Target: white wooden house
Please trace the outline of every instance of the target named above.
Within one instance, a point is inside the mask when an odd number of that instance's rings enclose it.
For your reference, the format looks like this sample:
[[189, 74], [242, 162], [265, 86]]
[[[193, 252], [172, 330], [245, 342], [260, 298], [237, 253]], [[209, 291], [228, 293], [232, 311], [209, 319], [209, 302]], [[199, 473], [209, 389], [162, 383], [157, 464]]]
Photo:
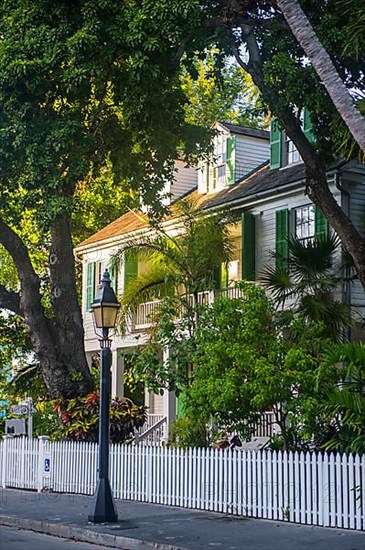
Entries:
[[[199, 208], [209, 210], [226, 207], [240, 214], [241, 222], [231, 229], [234, 242], [234, 255], [228, 267], [227, 279], [222, 278], [222, 292], [230, 296], [229, 283], [236, 280], [260, 280], [260, 274], [266, 265], [273, 261], [271, 251], [285, 249], [287, 236], [294, 235], [303, 239], [327, 233], [330, 229], [320, 210], [311, 203], [305, 193], [305, 168], [295, 148], [273, 122], [269, 143], [269, 133], [254, 129], [247, 129], [228, 124], [217, 124], [217, 133], [211, 158], [194, 169], [185, 167], [180, 160], [177, 164], [175, 180], [166, 191], [172, 193], [172, 200], [189, 193], [196, 198]], [[76, 256], [83, 265], [83, 310], [86, 352], [89, 359], [99, 350], [99, 343], [94, 333], [90, 309], [90, 305], [100, 280], [101, 275], [120, 245], [132, 237], [151, 231], [146, 216], [141, 211], [130, 211], [83, 242], [76, 249]], [[329, 168], [327, 173], [329, 185], [337, 201], [346, 211], [360, 231], [365, 232], [365, 166], [357, 163], [340, 161]], [[123, 361], [120, 351], [124, 352], [147, 341], [148, 337], [149, 316], [157, 302], [151, 302], [140, 306], [125, 335], [114, 335], [112, 347], [112, 395], [121, 396], [126, 394], [123, 384]], [[164, 423], [168, 426], [176, 417], [177, 401], [174, 395], [168, 392], [161, 396], [145, 392], [144, 401], [149, 408], [150, 417], [149, 426]], [[353, 337], [364, 335], [362, 324], [365, 319], [365, 296], [359, 281], [348, 285], [342, 297], [358, 315], [358, 325]], [[133, 258], [126, 258], [118, 273], [112, 272], [113, 285], [120, 296], [128, 281], [142, 272], [147, 267]], [[165, 222], [165, 229], [172, 231], [176, 229], [176, 221], [173, 217]], [[309, 120], [304, 116], [303, 124], [306, 132], [310, 132]]]

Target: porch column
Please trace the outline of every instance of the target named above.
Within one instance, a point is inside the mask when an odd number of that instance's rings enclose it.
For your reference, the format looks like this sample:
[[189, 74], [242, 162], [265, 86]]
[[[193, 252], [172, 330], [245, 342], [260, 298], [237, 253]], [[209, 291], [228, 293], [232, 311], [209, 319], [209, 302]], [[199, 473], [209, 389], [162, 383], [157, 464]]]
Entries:
[[[166, 428], [164, 438], [167, 443], [171, 425], [176, 419], [176, 412], [177, 402], [175, 394], [176, 393], [165, 390], [163, 397], [163, 412], [166, 417]], [[163, 352], [163, 361], [164, 363], [168, 360], [169, 356], [169, 349], [165, 349]]]
[[111, 391], [111, 397], [123, 397], [124, 393], [123, 375], [124, 371], [124, 359], [120, 355], [120, 349], [114, 349], [112, 352], [112, 356]]

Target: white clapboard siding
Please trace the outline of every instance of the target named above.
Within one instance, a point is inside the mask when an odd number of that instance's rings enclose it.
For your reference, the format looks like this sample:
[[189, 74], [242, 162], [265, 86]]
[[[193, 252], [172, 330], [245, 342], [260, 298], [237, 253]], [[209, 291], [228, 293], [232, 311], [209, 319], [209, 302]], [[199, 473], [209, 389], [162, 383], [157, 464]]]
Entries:
[[268, 140], [256, 138], [251, 136], [236, 135], [235, 167], [235, 179], [237, 180], [243, 177], [256, 168], [264, 162], [269, 160], [270, 156], [270, 145]]
[[[310, 525], [318, 525], [360, 530], [365, 530], [365, 455], [306, 452], [289, 452], [265, 450], [256, 451], [235, 449], [195, 448], [183, 449], [158, 446], [110, 445], [110, 480], [114, 496], [119, 499], [132, 500], [220, 512], [242, 516], [287, 521]], [[25, 438], [5, 438], [0, 444], [1, 486], [41, 490], [45, 487], [54, 491], [92, 495], [95, 490], [97, 475], [98, 445], [93, 443], [56, 442], [32, 440]], [[50, 467], [47, 474], [42, 469], [42, 462], [47, 455]]]
[[198, 170], [196, 166], [187, 166], [181, 161], [175, 161], [175, 171], [173, 180], [170, 187], [171, 197], [171, 201], [173, 201], [190, 191], [198, 185]]

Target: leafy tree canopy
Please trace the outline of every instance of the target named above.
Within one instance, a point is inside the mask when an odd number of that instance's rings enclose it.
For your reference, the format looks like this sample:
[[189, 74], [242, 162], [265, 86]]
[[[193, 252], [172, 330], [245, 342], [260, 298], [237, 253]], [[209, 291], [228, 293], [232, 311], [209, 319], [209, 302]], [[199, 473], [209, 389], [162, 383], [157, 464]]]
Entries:
[[182, 40], [182, 30], [160, 25], [159, 17], [147, 12], [150, 2], [105, 2], [96, 4], [91, 0], [81, 0], [76, 2], [7, 0], [3, 2], [0, 13], [2, 33], [0, 50], [1, 80], [0, 92], [1, 104], [0, 118], [1, 198], [6, 206], [8, 196], [25, 189], [24, 201], [28, 207], [44, 205], [37, 209], [38, 218], [45, 224], [72, 207], [71, 199], [77, 183], [82, 181], [91, 173], [97, 174], [108, 156], [117, 182], [122, 174], [128, 177], [132, 187], [140, 189], [148, 202], [152, 202], [155, 194], [150, 176], [152, 170], [160, 176], [154, 187], [161, 185], [161, 176], [172, 169], [167, 161], [176, 157], [176, 148], [183, 143], [188, 152], [192, 152], [197, 137], [193, 128], [182, 125], [184, 97], [180, 89], [172, 60], [178, 53], [174, 49], [178, 39]]
[[202, 59], [198, 56], [189, 72], [183, 65], [182, 70], [182, 88], [188, 99], [185, 109], [186, 113], [185, 119], [188, 123], [209, 128], [217, 121], [234, 123], [250, 127], [267, 126], [268, 120], [265, 116], [265, 110], [259, 93], [250, 76], [244, 70], [231, 60], [227, 60], [219, 71], [216, 65], [217, 48], [207, 53], [206, 59]]

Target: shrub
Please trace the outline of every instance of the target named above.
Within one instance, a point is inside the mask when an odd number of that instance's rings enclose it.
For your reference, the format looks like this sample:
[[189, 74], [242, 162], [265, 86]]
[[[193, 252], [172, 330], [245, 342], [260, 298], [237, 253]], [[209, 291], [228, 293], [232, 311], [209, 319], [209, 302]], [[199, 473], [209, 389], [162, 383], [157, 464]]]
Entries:
[[[56, 435], [60, 438], [72, 441], [85, 441], [94, 442], [98, 441], [99, 421], [99, 392], [95, 391], [84, 397], [80, 397], [68, 400], [56, 400], [52, 402], [53, 409], [57, 413], [59, 421], [59, 431]], [[116, 398], [111, 401], [110, 408], [110, 441], [113, 443], [121, 443], [131, 438], [135, 430], [141, 428], [146, 420], [146, 407], [141, 406], [137, 406], [130, 400], [126, 398]]]
[[176, 447], [206, 447], [208, 444], [208, 434], [206, 424], [200, 421], [194, 420], [187, 417], [180, 417], [173, 424], [170, 432], [169, 445]]

